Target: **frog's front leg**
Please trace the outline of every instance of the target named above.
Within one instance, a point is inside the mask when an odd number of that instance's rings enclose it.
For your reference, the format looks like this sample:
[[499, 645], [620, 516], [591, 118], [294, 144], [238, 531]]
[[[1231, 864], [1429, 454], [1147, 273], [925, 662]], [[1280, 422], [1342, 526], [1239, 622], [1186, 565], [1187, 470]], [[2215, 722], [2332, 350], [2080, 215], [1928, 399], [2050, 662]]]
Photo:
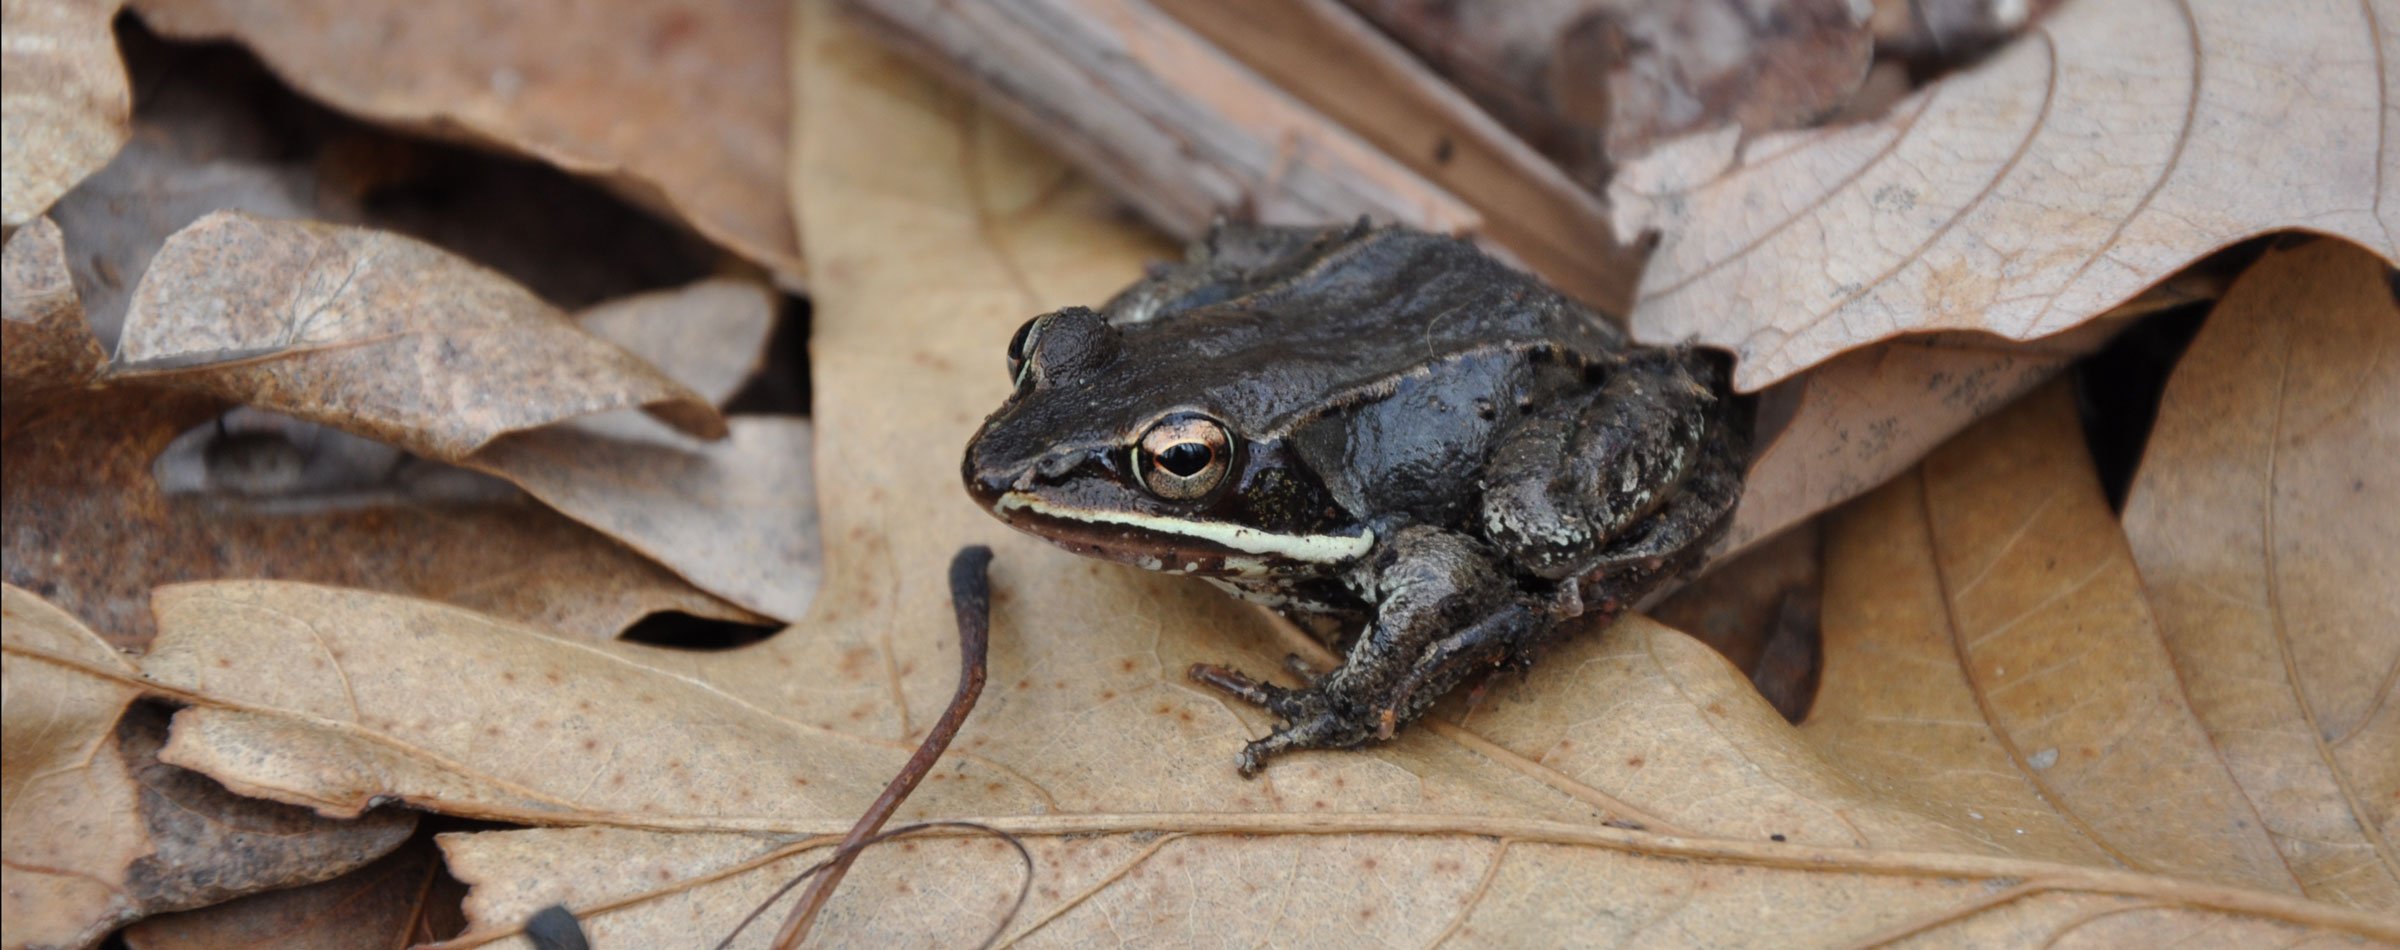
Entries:
[[1430, 527], [1414, 526], [1397, 531], [1377, 548], [1368, 567], [1374, 586], [1375, 615], [1350, 647], [1342, 665], [1303, 688], [1286, 688], [1258, 682], [1237, 672], [1214, 666], [1194, 666], [1191, 678], [1258, 705], [1288, 722], [1245, 748], [1240, 763], [1243, 774], [1254, 775], [1269, 757], [1294, 749], [1355, 747], [1389, 736], [1392, 726], [1414, 719], [1466, 671], [1455, 662], [1443, 664], [1442, 683], [1430, 683], [1418, 669], [1436, 645], [1467, 631], [1478, 631], [1477, 641], [1493, 644], [1512, 643], [1530, 633], [1534, 615], [1482, 545], [1464, 536]]

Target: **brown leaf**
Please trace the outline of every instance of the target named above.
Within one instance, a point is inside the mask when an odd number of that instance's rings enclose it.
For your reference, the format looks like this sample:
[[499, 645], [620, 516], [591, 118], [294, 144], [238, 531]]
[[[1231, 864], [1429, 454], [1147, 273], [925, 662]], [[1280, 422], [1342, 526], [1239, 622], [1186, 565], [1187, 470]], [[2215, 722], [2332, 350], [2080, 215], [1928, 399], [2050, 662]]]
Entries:
[[135, 5], [149, 25], [173, 37], [239, 39], [309, 94], [349, 113], [521, 151], [571, 171], [606, 178], [623, 191], [672, 211], [705, 235], [771, 268], [790, 284], [803, 275], [784, 177], [790, 112], [784, 53], [787, 5], [771, 0], [666, 8], [645, 4], [543, 3], [496, 7], [474, 2], [314, 6], [220, 0], [145, 0]]
[[2259, 812], [2259, 821], [2308, 895], [2323, 900], [2399, 913], [2400, 723], [2400, 596], [2391, 575], [2400, 558], [2400, 490], [2391, 467], [2400, 454], [2400, 361], [2400, 310], [2387, 269], [2361, 248], [2320, 239], [2297, 249], [2270, 251], [2218, 305], [2170, 379], [2146, 454], [2126, 507], [2124, 526], [2191, 706]]
[[[12, 584], [0, 589], [0, 633], [8, 649], [0, 658], [7, 712], [0, 721], [0, 787], [10, 832], [0, 840], [0, 942], [11, 946], [87, 944], [139, 911], [126, 890], [127, 867], [152, 850], [136, 811], [139, 792], [117, 751], [114, 725], [138, 693], [131, 664], [71, 616]], [[118, 676], [105, 679], [40, 657], [59, 656]]]
[[440, 871], [439, 857], [428, 841], [419, 841], [343, 876], [311, 885], [258, 894], [200, 909], [149, 917], [126, 929], [123, 935], [130, 950], [384, 950], [438, 937], [416, 931], [432, 883]]
[[[43, 591], [126, 649], [147, 645], [153, 628], [148, 591], [158, 584], [213, 578], [274, 577], [353, 585], [441, 599], [590, 639], [613, 637], [638, 618], [663, 609], [748, 622], [761, 618], [702, 593], [629, 549], [509, 492], [460, 500], [418, 492], [407, 476], [328, 496], [170, 493], [161, 487], [161, 456], [180, 439], [198, 436], [193, 462], [233, 465], [227, 449], [239, 444], [208, 424], [221, 405], [203, 397], [122, 386], [79, 398], [0, 443], [0, 524], [4, 524], [7, 581]], [[287, 442], [265, 446], [301, 453]]]
[[2292, 227], [2345, 236], [2390, 259], [2400, 257], [2400, 177], [2384, 173], [2395, 161], [2384, 102], [2400, 95], [2400, 68], [2392, 68], [2373, 24], [2397, 18], [2370, 5], [2310, 2], [2262, 19], [2248, 3], [2209, 0], [2181, 5], [2122, 2], [2069, 3], [1981, 65], [1919, 91], [1881, 121], [1829, 131], [1767, 136], [1736, 146], [1733, 133], [1710, 133], [1625, 166], [1609, 190], [1621, 235], [1656, 229], [1664, 236], [1645, 273], [1632, 321], [1637, 338], [1665, 343], [1694, 338], [1738, 353], [1737, 386], [1751, 391], [1862, 344], [1909, 332], [1972, 328], [2023, 341], [2076, 326], [2207, 252], [2255, 234]]
[[[1904, 628], [1930, 665], [1858, 664], [1881, 643], [1852, 640], [1832, 707], [1866, 727], [1917, 731], [1866, 747], [1789, 726], [1711, 649], [1640, 618], [1569, 641], [1522, 682], [1501, 681], [1471, 710], [1461, 697], [1386, 747], [1281, 759], [1257, 782], [1236, 777], [1230, 757], [1268, 718], [1184, 683], [1179, 671], [1199, 659], [1267, 669], [1292, 646], [1256, 613], [1195, 584], [1075, 558], [992, 523], [955, 494], [955, 453], [1009, 384], [991, 357], [1027, 312], [1105, 297], [1150, 251], [1097, 194], [930, 82], [867, 48], [810, 5], [801, 113], [844, 135], [804, 135], [798, 176], [813, 199], [802, 212], [818, 266], [815, 329], [828, 583], [802, 624], [753, 648], [698, 655], [559, 641], [451, 609], [297, 585], [209, 583], [161, 592], [162, 641], [145, 672], [222, 701], [185, 712], [170, 756], [254, 792], [341, 812], [390, 793], [433, 808], [572, 826], [444, 837], [444, 852], [475, 889], [468, 947], [507, 939], [536, 907], [563, 900], [584, 914], [600, 945], [681, 945], [722, 936], [798, 864], [820, 857], [946, 698], [955, 661], [942, 564], [962, 541], [996, 547], [992, 684], [950, 755], [909, 806], [914, 815], [977, 818], [1027, 837], [1040, 866], [1016, 935], [1055, 944], [1429, 944], [1441, 941], [1872, 944], [1912, 938], [1943, 945], [2139, 944], [2208, 938], [2235, 945], [2400, 936], [2389, 916], [2300, 898], [2261, 830], [2227, 821], [2231, 779], [2207, 757], [2201, 727], [2165, 704], [2163, 650], [2138, 627], [2076, 628], [2140, 614], [2138, 582], [2056, 399], [1965, 437], [1942, 475], [1945, 548], [1929, 552], [1922, 520], [1888, 533], [1917, 547], [1908, 578], [2009, 554], [2012, 565], [1968, 604], [1978, 625], [2032, 618], [1989, 647], [2041, 654], [2040, 638], [2129, 644], [2094, 688], [2119, 718], [1984, 718], [1952, 641]], [[997, 843], [969, 837], [895, 843], [867, 854], [818, 926], [854, 945], [922, 945], [988, 927], [1015, 885], [1013, 859]], [[2053, 801], [1999, 752], [1999, 741], [2063, 741], [2125, 726], [2156, 742], [2052, 765]], [[2024, 525], [2032, 542], [2082, 560], [2048, 566], [1997, 529]], [[1975, 482], [1986, 457], [2021, 469], [1995, 490]], [[1913, 715], [1905, 701], [1965, 702], [1941, 721]], [[962, 156], [955, 166], [895, 163], [900, 155]], [[2071, 586], [2096, 562], [2108, 576], [2100, 588]], [[1892, 599], [1861, 595], [1844, 610], [1878, 610]]]
[[97, 376], [108, 358], [87, 329], [67, 265], [59, 229], [48, 218], [38, 218], [12, 235], [5, 246], [4, 268], [0, 275], [0, 357], [0, 437], [11, 433], [71, 390], [87, 384]]
[[382, 232], [221, 212], [208, 215], [168, 240], [143, 276], [130, 308], [111, 377], [117, 380], [203, 392], [335, 426], [444, 461], [460, 459], [503, 433], [609, 409], [638, 406], [692, 434], [715, 439], [726, 431], [713, 406], [625, 351], [587, 335], [517, 285], [419, 242]]
[[[1928, 792], [1980, 800], [1979, 833], [2014, 846], [2084, 863], [2115, 863], [2154, 873], [2295, 893], [2299, 890], [2182, 694], [2125, 542], [2107, 506], [2077, 430], [2071, 395], [2055, 383], [1936, 452], [1914, 474], [1872, 494], [1835, 522], [1828, 539], [1825, 668], [1818, 706], [1805, 728], [1824, 747], [1840, 749], [1864, 773], [1911, 780]], [[1894, 668], [1924, 671], [1896, 679]]]
[[0, 121], [5, 127], [0, 146], [0, 222], [10, 230], [34, 218], [82, 178], [103, 166], [126, 139], [132, 97], [109, 24], [120, 4], [114, 0], [9, 0], [0, 6], [0, 21], [9, 40], [0, 59]]
[[299, 809], [234, 797], [212, 781], [156, 760], [166, 735], [166, 713], [151, 706], [125, 707], [140, 693], [132, 668], [87, 629], [30, 593], [10, 584], [4, 594], [7, 695], [6, 811], [11, 828], [5, 847], [7, 946], [81, 946], [134, 916], [207, 904], [256, 890], [324, 879], [373, 859], [406, 838], [416, 822], [413, 813], [383, 812], [356, 822], [331, 822]]

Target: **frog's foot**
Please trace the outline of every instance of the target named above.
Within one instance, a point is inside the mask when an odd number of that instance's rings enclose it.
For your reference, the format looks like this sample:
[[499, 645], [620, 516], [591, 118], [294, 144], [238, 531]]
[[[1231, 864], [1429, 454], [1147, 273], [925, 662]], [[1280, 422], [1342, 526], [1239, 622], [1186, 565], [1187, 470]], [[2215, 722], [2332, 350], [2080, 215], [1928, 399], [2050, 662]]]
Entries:
[[1271, 757], [1293, 750], [1356, 747], [1377, 740], [1376, 717], [1369, 712], [1333, 701], [1320, 686], [1295, 689], [1259, 682], [1237, 671], [1209, 664], [1195, 664], [1188, 673], [1193, 680], [1260, 707], [1287, 721], [1267, 736], [1247, 744], [1237, 760], [1240, 773], [1253, 778]]

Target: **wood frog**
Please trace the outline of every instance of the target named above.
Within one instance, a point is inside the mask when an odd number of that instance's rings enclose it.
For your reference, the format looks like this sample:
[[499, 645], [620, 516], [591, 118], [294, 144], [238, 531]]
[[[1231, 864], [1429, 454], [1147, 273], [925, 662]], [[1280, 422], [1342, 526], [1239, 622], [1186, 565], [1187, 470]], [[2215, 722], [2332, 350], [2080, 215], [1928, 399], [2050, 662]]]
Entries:
[[1480, 672], [1527, 667], [1581, 615], [1607, 619], [1697, 561], [1730, 520], [1746, 460], [1746, 436], [1720, 367], [1707, 353], [1632, 345], [1600, 315], [1455, 238], [1364, 223], [1328, 229], [1224, 225], [1099, 308], [1071, 307], [1030, 319], [1007, 345], [1014, 391], [967, 445], [962, 474], [973, 499], [1003, 521], [1080, 554], [1201, 578], [1307, 623], [1340, 622], [1343, 663], [1322, 676], [1290, 663], [1305, 685], [1281, 687], [1214, 665], [1194, 666], [1191, 678], [1266, 709], [1287, 723], [1243, 749], [1238, 764], [1246, 776], [1288, 750], [1358, 747], [1388, 738], [1462, 680]]

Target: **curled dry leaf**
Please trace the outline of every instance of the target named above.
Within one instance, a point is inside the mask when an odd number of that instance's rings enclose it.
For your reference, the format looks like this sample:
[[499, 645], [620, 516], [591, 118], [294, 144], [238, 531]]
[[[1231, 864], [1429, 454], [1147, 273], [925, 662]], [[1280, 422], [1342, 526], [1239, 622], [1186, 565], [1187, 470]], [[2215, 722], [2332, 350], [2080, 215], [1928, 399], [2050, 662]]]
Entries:
[[790, 119], [783, 45], [788, 11], [778, 0], [667, 7], [641, 3], [405, 3], [302, 6], [248, 0], [145, 0], [135, 5], [149, 25], [173, 37], [239, 39], [308, 94], [352, 114], [520, 151], [575, 172], [603, 177], [622, 191], [681, 216], [700, 232], [797, 283], [804, 274], [783, 177]]
[[2227, 767], [2260, 806], [2260, 822], [2310, 897], [2400, 914], [2400, 674], [2400, 593], [2390, 576], [2400, 557], [2400, 487], [2391, 474], [2400, 443], [2400, 314], [2389, 271], [2364, 249], [2321, 239], [2296, 250], [2272, 251], [2235, 285], [2186, 352], [2169, 383], [2124, 515], [2126, 533], [2193, 709], [2221, 749]]
[[[221, 577], [277, 577], [356, 585], [438, 598], [557, 630], [598, 638], [614, 636], [639, 617], [664, 609], [749, 622], [764, 619], [694, 589], [655, 563], [504, 488], [502, 496], [448, 497], [411, 478], [427, 465], [401, 465], [397, 450], [385, 449], [364, 483], [312, 487], [307, 481], [326, 447], [293, 441], [288, 433], [218, 430], [208, 422], [224, 407], [208, 397], [123, 386], [74, 393], [0, 443], [0, 511], [5, 511], [5, 563], [9, 582], [42, 589], [75, 614], [88, 618], [118, 647], [146, 645], [152, 628], [147, 592], [158, 583]], [[36, 380], [42, 352], [97, 354], [88, 332], [63, 318], [46, 323], [50, 344], [9, 347], [7, 384], [17, 393], [20, 367]], [[289, 456], [295, 482], [268, 492], [210, 493], [211, 485], [246, 487], [228, 472], [242, 467], [246, 447]], [[21, 301], [71, 307], [73, 295], [18, 294], [20, 270], [10, 270], [10, 334], [18, 333]], [[12, 255], [55, 232], [38, 225], [22, 230], [10, 244]], [[20, 406], [11, 395], [12, 426]]]
[[89, 384], [106, 364], [106, 355], [86, 328], [83, 311], [72, 282], [59, 229], [47, 218], [39, 218], [11, 235], [0, 258], [0, 408], [0, 436], [8, 435], [69, 392]]
[[[683, 436], [635, 413], [620, 411], [503, 437], [466, 460], [468, 466], [509, 480], [560, 512], [609, 535], [676, 571], [699, 587], [772, 618], [789, 621], [802, 616], [821, 578], [809, 423], [806, 419], [756, 416], [733, 418], [730, 438], [712, 443]], [[714, 403], [729, 397], [755, 368], [773, 322], [772, 300], [755, 284], [721, 279], [601, 305], [578, 316], [586, 329], [648, 359]]]
[[1665, 343], [1693, 338], [1738, 353], [1737, 387], [1752, 391], [1862, 344], [1920, 330], [1974, 329], [2021, 341], [2060, 332], [2124, 300], [2206, 252], [2259, 233], [2292, 227], [2345, 236], [2390, 259], [2400, 256], [2400, 177], [2388, 173], [2400, 151], [2400, 124], [2390, 121], [2388, 100], [2400, 98], [2392, 35], [2400, 10], [2388, 1], [2289, 3], [2267, 18], [2232, 0], [2124, 0], [2068, 4], [1980, 66], [1920, 90], [1879, 121], [1834, 130], [1759, 137], [1734, 150], [1735, 134], [1713, 133], [1670, 146], [1623, 168], [1609, 190], [1620, 233], [1662, 232], [1633, 311], [1636, 337]]
[[[2388, 913], [2304, 898], [2188, 712], [2179, 714], [2157, 640], [2111, 626], [2105, 677], [2063, 673], [2123, 716], [2044, 717], [2059, 700], [1978, 706], [1976, 686], [1996, 661], [2042, 688], [2019, 657], [2065, 656], [2097, 635], [2077, 626], [2142, 615], [2134, 574], [2057, 396], [1968, 436], [1942, 475], [1944, 548], [1928, 555], [1922, 520], [1853, 534], [1884, 555], [1918, 544], [1898, 579], [2007, 561], [1975, 590], [1903, 599], [1876, 587], [1842, 602], [1851, 613], [1912, 604], [1937, 624], [1970, 595], [1976, 624], [2009, 633], [1963, 661], [1949, 631], [1903, 630], [1925, 660], [1896, 677], [1859, 626], [1818, 704], [1852, 729], [1794, 730], [1711, 649], [1640, 618], [1568, 642], [1531, 675], [1371, 751], [1296, 756], [1245, 782], [1230, 757], [1267, 718], [1185, 684], [1179, 672], [1198, 659], [1268, 667], [1291, 647], [1253, 612], [1200, 585], [1074, 558], [996, 525], [955, 494], [957, 448], [1008, 387], [994, 354], [1024, 314], [1106, 295], [1150, 252], [1094, 192], [921, 77], [848, 38], [811, 6], [802, 114], [845, 135], [802, 136], [803, 217], [819, 267], [815, 328], [829, 582], [801, 625], [758, 646], [705, 656], [563, 643], [453, 610], [295, 585], [197, 584], [161, 594], [167, 635], [149, 673], [241, 704], [187, 711], [170, 756], [248, 790], [343, 811], [385, 793], [446, 810], [578, 826], [444, 837], [445, 854], [476, 889], [461, 947], [507, 942], [535, 908], [562, 901], [579, 910], [599, 944], [653, 945], [721, 935], [799, 863], [821, 857], [949, 694], [953, 639], [942, 593], [944, 557], [964, 541], [996, 547], [992, 686], [910, 812], [980, 820], [1028, 838], [1041, 870], [1013, 937], [1030, 944], [1363, 945], [1633, 940], [1669, 932], [1677, 943], [1854, 945], [1917, 938], [1950, 945], [2119, 945], [2210, 937], [2234, 944], [2400, 937]], [[857, 945], [918, 945], [988, 925], [1015, 888], [1013, 856], [994, 842], [957, 838], [893, 844], [865, 855], [818, 927]], [[2002, 741], [2061, 743], [2039, 782], [2006, 759]], [[891, 154], [971, 155], [960, 167], [893, 164]], [[2022, 469], [2006, 480], [1978, 471], [1986, 457]], [[878, 386], [904, 371], [926, 386]], [[2053, 565], [2027, 542], [2075, 558]]]
[[503, 433], [610, 409], [637, 406], [695, 436], [721, 438], [725, 427], [712, 405], [622, 349], [589, 336], [518, 285], [417, 241], [382, 232], [221, 212], [206, 216], [168, 240], [140, 281], [116, 353], [112, 379], [207, 393], [345, 429], [436, 459], [455, 462]]
[[11, 230], [35, 217], [82, 178], [104, 165], [126, 139], [131, 106], [129, 84], [109, 25], [120, 4], [117, 0], [8, 0], [0, 6], [0, 22], [8, 38], [0, 63], [0, 181], [0, 223]]
[[556, 510], [598, 530], [663, 564], [696, 586], [744, 608], [784, 621], [799, 620], [819, 586], [821, 572], [809, 419], [737, 415], [728, 438], [712, 444], [682, 436], [638, 418], [603, 418], [507, 435], [470, 457], [465, 465], [509, 480]]

